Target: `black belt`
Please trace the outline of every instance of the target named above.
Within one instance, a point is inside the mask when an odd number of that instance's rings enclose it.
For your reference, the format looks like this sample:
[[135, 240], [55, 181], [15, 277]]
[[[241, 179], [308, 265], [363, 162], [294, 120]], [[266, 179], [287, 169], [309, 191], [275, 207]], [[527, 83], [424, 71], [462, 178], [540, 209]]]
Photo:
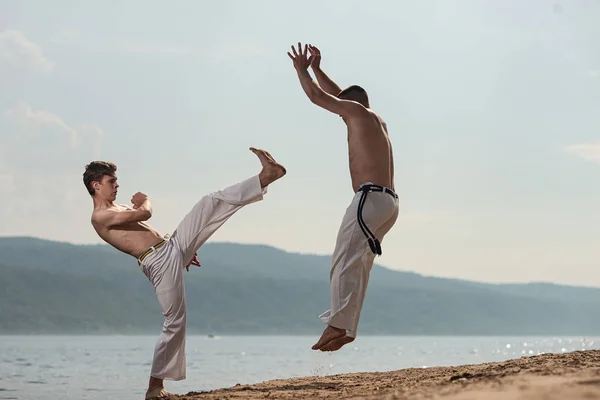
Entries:
[[362, 194], [359, 202], [357, 214], [357, 219], [363, 233], [367, 237], [369, 245], [371, 249], [374, 254], [381, 255], [382, 251], [380, 242], [369, 229], [366, 224], [363, 218], [362, 214], [363, 208], [368, 192], [384, 192], [398, 199], [398, 195], [393, 191], [389, 188], [377, 185], [371, 184], [366, 184], [361, 186], [359, 190]]

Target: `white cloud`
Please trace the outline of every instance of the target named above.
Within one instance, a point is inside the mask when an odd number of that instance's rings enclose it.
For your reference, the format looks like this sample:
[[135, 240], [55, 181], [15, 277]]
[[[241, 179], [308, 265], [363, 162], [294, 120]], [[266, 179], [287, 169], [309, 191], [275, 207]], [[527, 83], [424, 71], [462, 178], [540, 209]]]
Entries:
[[18, 68], [26, 68], [33, 72], [44, 73], [48, 73], [53, 70], [55, 63], [50, 60], [45, 56], [41, 47], [37, 44], [31, 41], [21, 32], [14, 30], [8, 30], [0, 33], [0, 60]]
[[585, 143], [570, 145], [565, 147], [565, 150], [569, 153], [573, 155], [581, 158], [587, 161], [600, 164], [600, 141], [595, 143]]
[[[78, 169], [91, 158], [99, 158], [101, 153], [101, 146], [104, 134], [98, 126], [91, 124], [74, 124], [66, 121], [58, 115], [48, 110], [42, 109], [36, 109], [24, 102], [20, 102], [14, 107], [5, 111], [0, 129], [4, 132], [0, 139], [0, 173], [11, 172], [19, 175], [24, 171], [40, 173], [52, 173], [56, 174], [70, 171], [76, 164]], [[19, 181], [20, 177], [15, 174], [15, 182]]]
[[76, 124], [49, 110], [35, 108], [26, 103], [22, 102], [9, 110], [5, 111], [0, 119], [0, 184], [0, 215], [0, 235], [24, 235], [47, 236], [47, 230], [52, 228], [54, 236], [67, 235], [71, 232], [83, 232], [87, 235], [93, 233], [85, 223], [89, 220], [89, 196], [82, 183], [82, 175], [84, 167], [90, 160], [100, 158], [103, 132], [98, 126], [91, 124]]
[[24, 133], [38, 133], [41, 131], [47, 133], [47, 128], [55, 129], [68, 137], [72, 147], [76, 147], [78, 143], [78, 133], [76, 129], [68, 125], [57, 115], [46, 110], [33, 110], [31, 106], [23, 102], [19, 102], [17, 106], [6, 111], [5, 115], [10, 119], [17, 123]]
[[101, 143], [104, 133], [98, 126], [90, 124], [83, 124], [79, 126], [74, 126], [64, 121], [61, 117], [54, 113], [43, 109], [34, 109], [28, 104], [21, 101], [14, 107], [5, 111], [5, 117], [14, 124], [17, 132], [12, 136], [19, 136], [46, 142], [53, 146], [64, 143], [58, 136], [66, 138], [68, 142], [68, 147], [75, 149], [86, 146], [95, 157], [100, 157]]
[[102, 130], [97, 125], [82, 124], [77, 130], [79, 137], [81, 142], [89, 144], [91, 152], [91, 156], [95, 159], [99, 159], [101, 156], [101, 145], [104, 134]]

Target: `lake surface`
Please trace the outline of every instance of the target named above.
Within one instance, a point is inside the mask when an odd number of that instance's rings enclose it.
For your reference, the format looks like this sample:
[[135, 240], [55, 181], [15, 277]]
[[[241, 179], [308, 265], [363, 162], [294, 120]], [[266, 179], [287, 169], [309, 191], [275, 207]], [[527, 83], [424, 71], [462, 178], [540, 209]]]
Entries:
[[[410, 367], [444, 366], [499, 361], [544, 353], [556, 353], [599, 348], [600, 338], [594, 337], [450, 337], [362, 336], [336, 353], [314, 352], [310, 348], [319, 337], [305, 336], [230, 336], [210, 338], [203, 336], [187, 336], [187, 379], [179, 382], [166, 382], [166, 389], [176, 393], [185, 393], [233, 386], [238, 383], [249, 384], [272, 379], [308, 376], [321, 376], [352, 372], [387, 371]], [[0, 336], [0, 399], [36, 400], [42, 398], [83, 399], [143, 399], [147, 385], [152, 353], [157, 336]]]

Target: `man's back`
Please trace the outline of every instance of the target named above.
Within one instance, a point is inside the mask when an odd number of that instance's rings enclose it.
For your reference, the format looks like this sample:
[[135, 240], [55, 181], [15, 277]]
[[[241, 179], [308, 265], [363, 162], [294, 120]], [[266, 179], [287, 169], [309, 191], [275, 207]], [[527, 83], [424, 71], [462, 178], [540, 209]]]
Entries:
[[374, 184], [387, 187], [394, 190], [394, 180], [393, 153], [385, 122], [371, 109], [366, 109], [361, 115], [345, 119], [348, 129], [348, 144], [350, 171], [354, 191], [358, 191], [361, 183], [370, 182]]
[[[302, 87], [311, 102], [341, 117], [347, 125], [348, 132], [349, 160], [352, 185], [355, 192], [359, 190], [360, 184], [368, 182], [394, 190], [393, 156], [386, 126], [382, 119], [370, 108], [368, 94], [363, 88], [357, 85], [352, 85], [342, 90], [320, 68], [320, 51], [314, 46], [310, 47], [311, 58], [308, 57], [308, 45], [303, 49], [298, 42], [298, 51], [292, 46], [293, 55], [288, 52], [288, 56], [292, 59]], [[317, 85], [308, 72], [309, 65], [311, 65], [321, 86]]]

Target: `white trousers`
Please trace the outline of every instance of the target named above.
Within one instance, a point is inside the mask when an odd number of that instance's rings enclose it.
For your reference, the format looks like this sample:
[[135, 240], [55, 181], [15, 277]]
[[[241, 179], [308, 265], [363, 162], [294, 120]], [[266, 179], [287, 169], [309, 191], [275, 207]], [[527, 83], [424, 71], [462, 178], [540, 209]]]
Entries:
[[[399, 201], [397, 197], [385, 192], [371, 192], [364, 194], [360, 191], [354, 195], [351, 203], [347, 208], [337, 235], [336, 245], [333, 253], [330, 280], [331, 308], [318, 316], [325, 324], [348, 331], [346, 335], [355, 339], [369, 279], [375, 256], [368, 242], [368, 237], [361, 228], [360, 223], [364, 221], [367, 228], [382, 244], [384, 236], [388, 233], [397, 220], [399, 212]], [[363, 220], [359, 222], [359, 208]]]
[[186, 304], [184, 280], [184, 268], [191, 260], [194, 254], [209, 237], [237, 211], [246, 205], [262, 200], [267, 188], [261, 189], [258, 174], [229, 187], [202, 197], [180, 223], [166, 244], [156, 249], [142, 260], [140, 267], [153, 285], [164, 317], [164, 321], [161, 333], [156, 343], [150, 376], [161, 379], [178, 381], [186, 378], [185, 334], [186, 330]]

